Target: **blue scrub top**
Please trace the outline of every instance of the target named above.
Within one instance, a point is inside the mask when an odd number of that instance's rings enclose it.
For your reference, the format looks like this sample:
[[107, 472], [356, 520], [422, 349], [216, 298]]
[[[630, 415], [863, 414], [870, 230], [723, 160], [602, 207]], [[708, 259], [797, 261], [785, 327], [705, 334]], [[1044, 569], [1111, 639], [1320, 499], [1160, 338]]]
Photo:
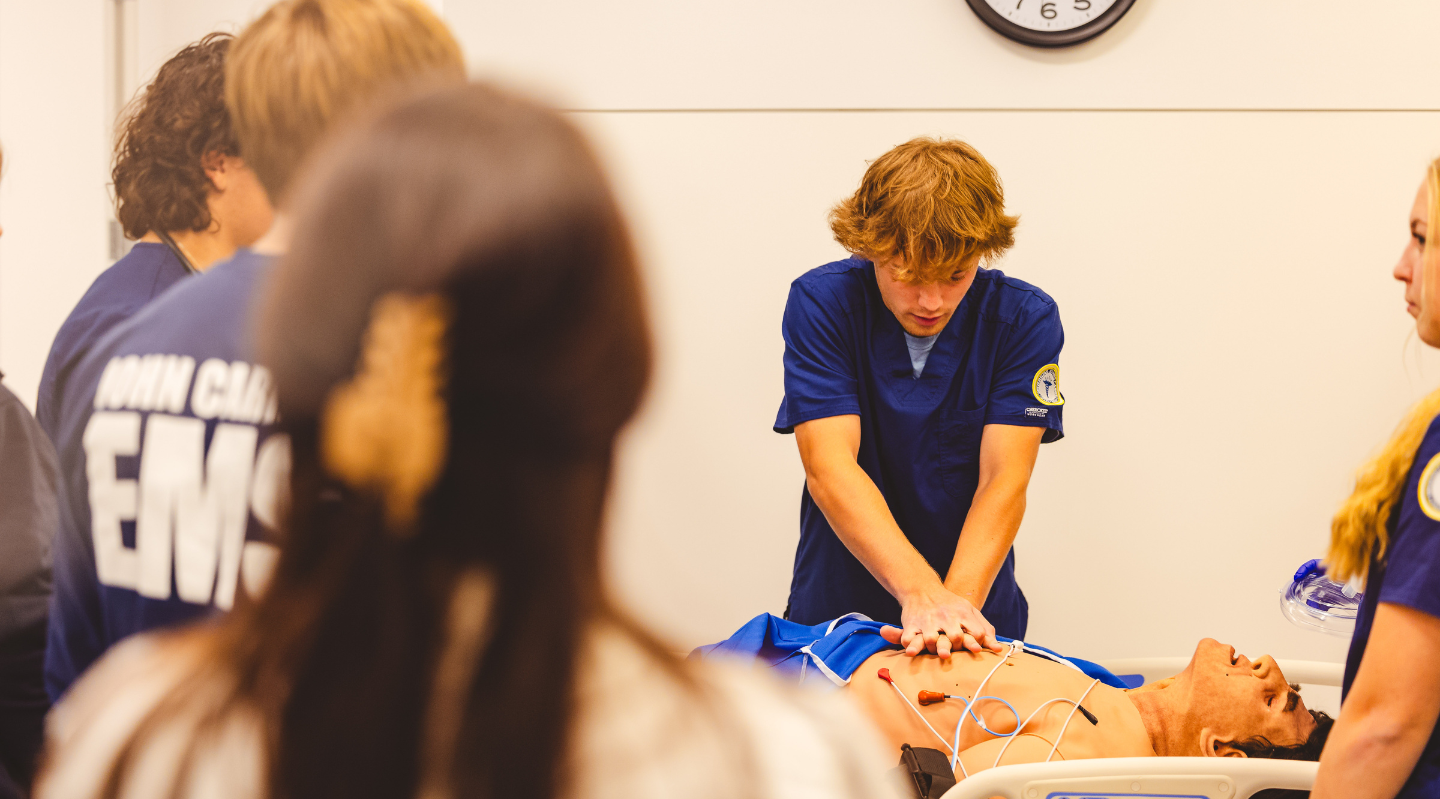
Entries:
[[165, 244], [141, 242], [97, 277], [57, 332], [43, 370], [36, 403], [36, 418], [52, 442], [56, 439], [62, 400], [73, 371], [92, 346], [113, 327], [131, 317], [153, 299], [191, 273]]
[[[915, 377], [902, 326], [880, 297], [872, 262], [854, 257], [813, 269], [792, 283], [783, 321], [785, 394], [773, 429], [783, 434], [812, 419], [851, 414], [860, 415], [862, 437], [857, 461], [884, 496], [899, 527], [941, 577], [947, 574], [978, 483], [980, 437], [986, 424], [1044, 427], [1046, 443], [1063, 437], [1058, 361], [1064, 338], [1056, 303], [1040, 289], [995, 270], [980, 269], [956, 312], [937, 338], [920, 377]], [[900, 606], [837, 537], [805, 488], [801, 500], [801, 535], [795, 561], [787, 618], [808, 626], [855, 611], [890, 624], [900, 624]], [[1006, 557], [981, 611], [1003, 636], [1024, 639], [1029, 606], [1015, 580], [1013, 549]]]
[[[1430, 426], [1416, 454], [1396, 513], [1391, 514], [1389, 547], [1384, 559], [1372, 558], [1346, 666], [1342, 687], [1342, 703], [1349, 692], [1366, 650], [1378, 604], [1382, 602], [1404, 606], [1440, 618], [1440, 417]], [[1412, 799], [1440, 796], [1440, 727], [1433, 731], [1411, 776], [1396, 799]]]
[[46, 690], [54, 701], [113, 644], [132, 633], [200, 618], [232, 604], [249, 541], [266, 539], [274, 521], [275, 486], [288, 466], [288, 444], [274, 432], [275, 398], [269, 371], [253, 363], [250, 321], [251, 302], [271, 260], [243, 250], [229, 260], [177, 285], [97, 342], [74, 370], [60, 409], [56, 446], [60, 467], [59, 523], [53, 550], [54, 590], [51, 601], [45, 668]]

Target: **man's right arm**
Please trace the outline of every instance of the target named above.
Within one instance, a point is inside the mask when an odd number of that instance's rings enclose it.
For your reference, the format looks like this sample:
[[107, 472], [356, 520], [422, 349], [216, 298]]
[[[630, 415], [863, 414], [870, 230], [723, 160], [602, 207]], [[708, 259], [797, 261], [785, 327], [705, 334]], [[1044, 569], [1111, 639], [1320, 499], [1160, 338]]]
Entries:
[[[948, 658], [952, 636], [958, 644], [962, 628], [974, 636], [980, 648], [997, 649], [993, 628], [972, 604], [945, 589], [938, 574], [915, 548], [896, 523], [881, 492], [857, 462], [861, 438], [860, 416], [843, 415], [816, 419], [796, 425], [794, 431], [811, 496], [845, 546], [902, 606], [902, 644], [911, 655], [928, 650]], [[948, 633], [944, 639], [936, 634], [943, 629]]]

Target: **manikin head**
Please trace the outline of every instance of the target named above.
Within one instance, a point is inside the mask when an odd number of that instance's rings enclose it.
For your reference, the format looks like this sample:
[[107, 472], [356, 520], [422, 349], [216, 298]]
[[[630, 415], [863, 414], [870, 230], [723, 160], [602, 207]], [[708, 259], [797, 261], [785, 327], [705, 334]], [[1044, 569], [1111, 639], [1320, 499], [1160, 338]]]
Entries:
[[1003, 254], [1013, 243], [1017, 217], [1005, 214], [1003, 191], [997, 171], [975, 149], [962, 141], [918, 138], [895, 147], [870, 164], [856, 193], [830, 211], [830, 224], [836, 240], [849, 251], [875, 262], [877, 282], [884, 302], [907, 332], [915, 336], [932, 336], [942, 331], [973, 281], [975, 267], [984, 260]]
[[1308, 711], [1295, 686], [1288, 684], [1272, 657], [1264, 656], [1253, 662], [1227, 645], [1208, 638], [1200, 641], [1187, 668], [1175, 677], [1136, 691], [1137, 695], [1153, 690], [1165, 709], [1164, 754], [1183, 756], [1259, 756], [1286, 759], [1317, 759], [1332, 722], [1328, 716]]

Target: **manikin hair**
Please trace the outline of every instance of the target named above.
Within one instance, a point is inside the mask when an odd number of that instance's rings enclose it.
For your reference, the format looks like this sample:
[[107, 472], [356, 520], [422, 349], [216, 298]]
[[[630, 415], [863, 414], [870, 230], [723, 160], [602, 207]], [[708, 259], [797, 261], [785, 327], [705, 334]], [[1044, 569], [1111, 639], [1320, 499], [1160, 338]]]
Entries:
[[[1356, 479], [1355, 488], [1333, 519], [1330, 546], [1326, 561], [1329, 576], [1337, 582], [1366, 577], [1372, 559], [1384, 558], [1389, 542], [1389, 524], [1402, 499], [1401, 494], [1422, 440], [1440, 410], [1440, 389], [1436, 389], [1412, 408], [1381, 451], [1362, 467]], [[1422, 254], [1422, 302], [1425, 308], [1440, 310], [1440, 247], [1427, 242]], [[1427, 224], [1431, 235], [1440, 230], [1440, 158], [1429, 164], [1427, 175], [1428, 212]]]
[[1285, 760], [1310, 761], [1314, 762], [1318, 761], [1334, 724], [1335, 720], [1326, 713], [1312, 709], [1308, 711], [1316, 723], [1311, 735], [1304, 742], [1288, 746], [1276, 745], [1264, 736], [1256, 736], [1232, 743], [1232, 747], [1249, 757]]

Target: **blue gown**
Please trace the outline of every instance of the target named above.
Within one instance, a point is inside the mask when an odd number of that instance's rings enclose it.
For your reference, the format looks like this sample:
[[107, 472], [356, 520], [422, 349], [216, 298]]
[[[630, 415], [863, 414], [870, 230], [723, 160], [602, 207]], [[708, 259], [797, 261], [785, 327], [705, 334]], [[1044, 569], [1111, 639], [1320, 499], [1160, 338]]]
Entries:
[[[881, 300], [872, 262], [855, 257], [813, 269], [792, 283], [783, 321], [785, 393], [773, 429], [786, 434], [805, 421], [840, 415], [859, 414], [862, 430], [858, 462], [881, 492], [901, 530], [942, 579], [947, 574], [978, 483], [980, 441], [985, 424], [1042, 427], [1046, 443], [1063, 437], [1058, 358], [1065, 339], [1056, 303], [1040, 289], [995, 270], [980, 269], [954, 315], [937, 337], [920, 377], [915, 377], [902, 326]], [[900, 624], [900, 605], [843, 545], [805, 488], [801, 495], [800, 534], [786, 618], [809, 625], [855, 611], [887, 623]], [[1001, 635], [1024, 638], [1029, 607], [1015, 579], [1013, 549], [1006, 557], [981, 611]]]

